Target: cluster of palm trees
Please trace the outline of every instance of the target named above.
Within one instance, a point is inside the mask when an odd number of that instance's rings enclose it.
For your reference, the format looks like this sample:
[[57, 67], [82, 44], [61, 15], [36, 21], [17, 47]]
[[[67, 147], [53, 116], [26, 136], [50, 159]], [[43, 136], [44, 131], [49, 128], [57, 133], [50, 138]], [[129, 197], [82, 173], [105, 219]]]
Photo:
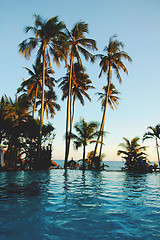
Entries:
[[[124, 142], [119, 144], [119, 146], [123, 149], [118, 150], [117, 155], [122, 155], [122, 159], [125, 160], [125, 165], [127, 170], [130, 171], [147, 171], [147, 165], [147, 164], [145, 163], [150, 162], [147, 157], [149, 156], [146, 153], [147, 146], [143, 146], [140, 144], [139, 143], [140, 138], [138, 137], [134, 137], [130, 142], [127, 138], [123, 138]], [[150, 125], [147, 129], [149, 130], [143, 135], [143, 141], [147, 139], [151, 139], [155, 138], [156, 143], [157, 157], [158, 162], [160, 168], [160, 163], [159, 152], [158, 147], [159, 147], [158, 143], [158, 139], [160, 139], [160, 124], [157, 124], [155, 127], [151, 126]], [[149, 167], [148, 170], [152, 166], [148, 166]]]
[[[30, 108], [30, 102], [27, 95], [23, 95], [19, 97], [16, 96], [14, 100], [13, 100], [5, 95], [1, 97], [0, 102], [0, 141], [6, 149], [5, 156], [5, 170], [28, 169], [36, 169], [40, 167], [37, 159], [38, 155], [36, 150], [38, 145], [39, 121], [34, 119], [30, 114], [29, 110]], [[46, 144], [50, 144], [49, 140], [51, 135], [53, 140], [54, 136], [54, 127], [50, 124], [43, 124], [43, 146]]]
[[[120, 83], [122, 82], [120, 71], [121, 70], [128, 75], [128, 71], [123, 62], [123, 59], [128, 60], [130, 63], [132, 61], [131, 57], [123, 50], [123, 44], [117, 40], [116, 36], [111, 37], [108, 44], [104, 49], [104, 54], [93, 54], [92, 51], [97, 51], [96, 41], [87, 37], [88, 32], [88, 24], [82, 21], [75, 24], [71, 30], [68, 30], [64, 22], [58, 20], [58, 16], [45, 20], [38, 15], [34, 15], [34, 26], [27, 26], [25, 29], [26, 33], [31, 32], [32, 36], [26, 39], [19, 44], [19, 53], [23, 55], [26, 59], [30, 59], [31, 56], [34, 49], [37, 49], [35, 64], [33, 65], [33, 70], [26, 68], [30, 76], [28, 79], [23, 81], [17, 92], [22, 95], [18, 97], [26, 97], [32, 106], [32, 117], [35, 118], [35, 111], [37, 110], [40, 116], [38, 144], [40, 150], [42, 143], [42, 131], [44, 115], [45, 111], [48, 118], [49, 113], [53, 118], [55, 114], [55, 110], [60, 110], [60, 105], [56, 103], [57, 97], [55, 91], [55, 84], [58, 83], [62, 91], [62, 100], [66, 99], [67, 104], [66, 111], [66, 122], [65, 145], [65, 157], [64, 168], [66, 169], [69, 155], [71, 139], [76, 136], [72, 133], [75, 111], [75, 101], [79, 100], [83, 106], [86, 98], [90, 101], [92, 101], [87, 91], [93, 88], [92, 82], [87, 74], [81, 57], [83, 56], [86, 61], [94, 62], [96, 58], [100, 58], [100, 72], [99, 77], [101, 77], [103, 72], [107, 77], [106, 86], [102, 87], [103, 92], [98, 94], [101, 101], [103, 114], [99, 130], [97, 129], [97, 125], [93, 128], [96, 132], [95, 148], [92, 155], [92, 162], [97, 157], [101, 158], [104, 139], [104, 127], [108, 103], [112, 109], [117, 108], [119, 101], [119, 93], [112, 82], [113, 76], [112, 72], [115, 71], [116, 76]], [[59, 79], [60, 80], [55, 80], [52, 66], [52, 62], [58, 65], [63, 61], [64, 62], [67, 70], [66, 76]], [[88, 124], [83, 120], [77, 124], [82, 125]], [[78, 129], [76, 124], [74, 129]], [[81, 145], [85, 146], [86, 142]], [[52, 56], [53, 61], [50, 60]]]

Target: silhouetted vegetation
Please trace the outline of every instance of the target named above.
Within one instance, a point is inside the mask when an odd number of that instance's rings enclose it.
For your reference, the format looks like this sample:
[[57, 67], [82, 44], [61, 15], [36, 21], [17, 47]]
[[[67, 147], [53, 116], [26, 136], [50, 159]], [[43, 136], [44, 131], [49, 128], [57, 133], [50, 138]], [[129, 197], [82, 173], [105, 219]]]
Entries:
[[[49, 123], [44, 123], [44, 116], [46, 113], [46, 119], [55, 117], [56, 110], [60, 110], [60, 106], [57, 102], [57, 97], [55, 89], [57, 82], [62, 91], [62, 100], [67, 100], [66, 117], [65, 148], [64, 168], [72, 168], [102, 170], [105, 166], [102, 162], [103, 155], [102, 150], [104, 143], [104, 128], [106, 117], [107, 106], [109, 105], [112, 109], [117, 109], [119, 102], [119, 92], [112, 83], [112, 73], [114, 69], [116, 76], [120, 83], [123, 82], [119, 71], [121, 70], [128, 75], [128, 71], [122, 60], [132, 61], [131, 57], [123, 50], [124, 45], [114, 36], [109, 39], [109, 43], [104, 49], [105, 55], [101, 54], [93, 55], [90, 51], [97, 50], [96, 41], [86, 36], [89, 32], [87, 23], [80, 21], [69, 31], [64, 23], [58, 20], [58, 16], [45, 20], [38, 15], [34, 15], [35, 20], [33, 26], [27, 26], [25, 29], [26, 33], [32, 33], [32, 36], [22, 41], [19, 45], [19, 53], [23, 55], [27, 59], [29, 59], [34, 49], [37, 49], [35, 61], [32, 65], [32, 69], [25, 68], [29, 75], [29, 79], [24, 79], [18, 89], [15, 99], [10, 98], [5, 95], [1, 97], [0, 104], [0, 143], [5, 149], [5, 170], [17, 170], [48, 169], [54, 164], [51, 160], [52, 156], [52, 144], [55, 136], [54, 131], [54, 127]], [[89, 89], [95, 89], [91, 81], [82, 62], [81, 55], [88, 61], [94, 62], [99, 56], [100, 60], [99, 66], [101, 67], [99, 78], [103, 73], [107, 75], [107, 84], [102, 88], [103, 92], [97, 93], [101, 102], [101, 108], [103, 113], [99, 131], [97, 122], [93, 121], [88, 124], [83, 118], [78, 122], [74, 126], [76, 133], [72, 132], [74, 122], [75, 108], [75, 103], [78, 99], [83, 106], [86, 98], [91, 102], [91, 98], [88, 92]], [[147, 169], [147, 154], [145, 153], [146, 147], [142, 146], [138, 143], [139, 138], [134, 138], [130, 141], [126, 138], [124, 138], [125, 143], [119, 145], [125, 150], [119, 150], [118, 153], [125, 161], [125, 169], [129, 171], [135, 171]], [[143, 140], [150, 138], [155, 138], [157, 151], [158, 160], [160, 165], [158, 146], [158, 139], [160, 139], [160, 124], [155, 127], [148, 127], [149, 131], [144, 134]], [[68, 162], [71, 140], [76, 149], [83, 146], [83, 157], [78, 163], [73, 160]], [[52, 68], [53, 63], [60, 65], [61, 61], [65, 62], [66, 70], [66, 75], [57, 80], [54, 77], [54, 72]], [[86, 146], [91, 143], [95, 143], [95, 148], [87, 156]], [[53, 62], [50, 60], [52, 55]]]
[[42, 165], [42, 157], [44, 160], [44, 147], [47, 145], [51, 146], [51, 140], [53, 140], [54, 136], [54, 127], [49, 123], [43, 125], [42, 134], [42, 145], [40, 154], [38, 150], [39, 126], [39, 120], [35, 120], [29, 113], [29, 107], [30, 105], [26, 96], [16, 97], [14, 101], [10, 98], [7, 98], [7, 96], [3, 96], [0, 101], [0, 116], [1, 114], [0, 121], [1, 121], [0, 128], [0, 137], [1, 143], [6, 149], [4, 157], [5, 157], [5, 170], [17, 170], [46, 168], [50, 164], [46, 162], [51, 160], [51, 156], [48, 155], [51, 154], [51, 147], [46, 152], [47, 156], [45, 157], [46, 159]]
[[122, 155], [122, 157], [125, 162], [125, 166], [124, 170], [131, 172], [142, 172], [140, 173], [152, 172], [153, 166], [152, 167], [149, 163], [148, 165], [149, 161], [147, 158], [146, 149], [148, 147], [144, 146], [141, 146], [139, 143], [140, 138], [138, 137], [134, 137], [130, 142], [127, 138], [123, 138], [124, 140], [124, 142], [119, 144], [119, 148], [120, 147], [124, 150], [118, 150], [117, 155]]

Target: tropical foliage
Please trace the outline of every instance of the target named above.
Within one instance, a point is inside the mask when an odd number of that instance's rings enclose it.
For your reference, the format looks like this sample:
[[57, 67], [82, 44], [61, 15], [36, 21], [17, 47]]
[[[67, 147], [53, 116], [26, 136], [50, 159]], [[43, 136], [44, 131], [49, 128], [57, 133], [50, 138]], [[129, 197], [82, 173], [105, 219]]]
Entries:
[[122, 158], [125, 162], [125, 168], [127, 171], [136, 172], [146, 172], [150, 170], [147, 165], [147, 156], [146, 151], [145, 153], [147, 147], [145, 146], [141, 146], [139, 143], [140, 138], [138, 137], [134, 137], [136, 138], [131, 139], [131, 141], [126, 138], [123, 138], [124, 142], [119, 144], [119, 148], [120, 147], [124, 150], [118, 150], [117, 154], [118, 156], [122, 155]]
[[[106, 104], [106, 100], [107, 90], [108, 92], [109, 90], [108, 96], [108, 103], [110, 107], [112, 110], [117, 109], [117, 108], [119, 104], [119, 99], [121, 99], [117, 96], [121, 93], [119, 92], [118, 92], [114, 85], [111, 82], [110, 87], [110, 89], [108, 90], [108, 86], [105, 86], [102, 88], [103, 92], [101, 92], [95, 93], [99, 96], [99, 100], [101, 100], [101, 106], [102, 112], [105, 108]], [[101, 141], [99, 155], [99, 159], [101, 158], [103, 142], [103, 137], [104, 137], [102, 133], [101, 137]]]
[[[121, 70], [128, 75], [128, 71], [124, 64], [123, 64], [122, 60], [125, 59], [131, 62], [132, 60], [130, 56], [125, 52], [122, 50], [120, 49], [123, 49], [123, 43], [118, 41], [114, 35], [112, 38], [110, 38], [108, 46], [105, 46], [104, 51], [105, 53], [106, 51], [106, 55], [101, 54], [97, 55], [101, 59], [100, 62], [101, 71], [100, 72], [99, 77], [101, 77], [103, 72], [104, 73], [107, 74], [107, 86], [106, 99], [104, 100], [105, 104], [103, 108], [103, 114], [100, 129], [100, 133], [103, 131], [104, 131], [104, 127], [106, 115], [108, 100], [109, 102], [109, 93], [111, 82], [112, 73], [112, 69], [116, 72], [116, 76], [121, 84], [122, 80], [120, 73], [120, 69]], [[101, 135], [102, 134], [99, 134], [97, 140], [94, 151], [94, 153], [93, 158], [96, 154], [99, 142]]]
[[80, 121], [75, 124], [74, 128], [77, 134], [72, 133], [71, 135], [71, 139], [73, 140], [75, 148], [76, 149], [77, 149], [78, 151], [79, 147], [83, 147], [83, 170], [85, 170], [85, 163], [86, 151], [86, 147], [87, 145], [92, 143], [95, 142], [94, 140], [98, 133], [98, 126], [99, 126], [97, 122], [90, 122], [88, 123], [82, 118]]
[[[82, 21], [77, 22], [70, 31], [67, 28], [63, 22], [58, 20], [58, 16], [45, 20], [38, 15], [34, 15], [35, 20], [33, 26], [28, 26], [24, 29], [26, 33], [31, 32], [32, 36], [26, 39], [19, 44], [19, 53], [23, 55], [27, 60], [31, 57], [33, 50], [37, 50], [34, 64], [32, 65], [32, 69], [25, 68], [29, 75], [29, 79], [24, 79], [17, 91], [15, 99], [10, 98], [5, 95], [1, 97], [0, 104], [0, 144], [6, 146], [5, 161], [5, 167], [8, 169], [48, 169], [51, 164], [51, 150], [44, 151], [42, 148], [51, 146], [55, 136], [54, 131], [54, 127], [49, 123], [44, 125], [44, 116], [46, 113], [46, 119], [55, 117], [56, 110], [60, 110], [60, 106], [57, 102], [56, 83], [58, 82], [62, 92], [62, 100], [66, 99], [67, 103], [65, 145], [65, 158], [64, 167], [66, 170], [70, 148], [71, 138], [76, 149], [83, 146], [83, 169], [101, 169], [100, 162], [103, 156], [102, 151], [102, 147], [104, 143], [104, 128], [106, 117], [106, 113], [108, 105], [113, 109], [117, 109], [119, 102], [119, 92], [112, 83], [114, 71], [119, 82], [122, 83], [121, 71], [128, 75], [128, 71], [122, 60], [132, 61], [131, 57], [123, 50], [124, 44], [118, 40], [116, 36], [111, 37], [108, 44], [104, 49], [105, 54], [101, 54], [93, 55], [92, 51], [97, 50], [96, 41], [88, 37], [88, 24]], [[76, 104], [77, 99], [83, 106], [85, 103], [85, 99], [92, 100], [87, 90], [95, 88], [82, 62], [82, 57], [87, 61], [94, 62], [95, 58], [100, 58], [100, 70], [99, 79], [103, 73], [107, 75], [107, 80], [102, 92], [97, 93], [101, 102], [102, 113], [102, 118], [100, 126], [94, 121], [88, 123], [83, 119], [76, 123], [74, 127], [76, 133], [72, 133]], [[139, 144], [139, 139], [137, 136], [130, 141], [124, 137], [125, 142], [118, 145], [123, 149], [118, 151], [118, 155], [121, 155], [127, 170], [132, 171], [143, 170], [147, 169], [147, 160], [146, 147]], [[148, 131], [144, 134], [143, 139], [155, 138], [159, 165], [160, 161], [158, 149], [158, 139], [160, 139], [160, 126], [159, 124], [154, 127], [149, 126]], [[66, 69], [66, 75], [58, 80], [54, 79], [53, 63], [60, 65], [61, 61], [64, 61]], [[90, 152], [86, 159], [86, 146], [91, 143], [96, 143], [94, 150]], [[100, 144], [99, 154], [96, 153]], [[35, 113], [39, 118], [35, 119]], [[49, 154], [46, 161], [46, 154]]]
[[[1, 137], [0, 144], [4, 145], [7, 151], [5, 153], [5, 170], [30, 169], [40, 169], [43, 164], [43, 168], [47, 168], [46, 164], [49, 165], [49, 160], [45, 162], [40, 158], [38, 158], [38, 153], [37, 148], [38, 150], [39, 122], [34, 120], [32, 116], [28, 113], [29, 105], [29, 100], [28, 102], [26, 96], [16, 97], [13, 101], [11, 98], [7, 98], [7, 96], [2, 96], [0, 103], [0, 108], [1, 120], [2, 124], [0, 130]], [[44, 146], [48, 141], [50, 136], [52, 133], [52, 139], [54, 138], [53, 127], [50, 123], [49, 125], [43, 125], [43, 129], [42, 140]], [[49, 157], [46, 159], [50, 159]]]
[[26, 39], [19, 44], [19, 53], [23, 54], [27, 60], [28, 59], [29, 59], [33, 50], [34, 49], [39, 46], [37, 53], [36, 61], [37, 63], [42, 62], [43, 62], [43, 67], [42, 88], [41, 108], [40, 123], [40, 127], [39, 144], [41, 145], [42, 134], [42, 130], [44, 111], [44, 102], [45, 94], [44, 90], [45, 82], [45, 69], [47, 64], [51, 68], [50, 54], [53, 55], [53, 60], [58, 64], [60, 63], [60, 59], [62, 59], [64, 55], [63, 54], [61, 50], [61, 45], [65, 37], [65, 35], [63, 31], [65, 27], [64, 23], [58, 21], [58, 17], [51, 18], [48, 20], [44, 20], [38, 15], [34, 15], [35, 19], [34, 26], [28, 26], [25, 28], [26, 34], [30, 31], [34, 32], [33, 33], [33, 37], [28, 37], [30, 38]]
[[68, 63], [69, 79], [69, 83], [67, 101], [67, 108], [66, 129], [66, 134], [65, 161], [64, 165], [65, 169], [67, 166], [67, 162], [69, 153], [70, 139], [70, 131], [69, 127], [71, 124], [71, 116], [72, 96], [72, 90], [71, 92], [72, 84], [72, 76], [74, 72], [74, 58], [78, 62], [81, 67], [83, 68], [83, 67], [80, 54], [84, 56], [85, 60], [89, 61], [89, 58], [92, 62], [94, 58], [93, 55], [87, 50], [97, 50], [96, 44], [95, 40], [87, 38], [86, 38], [85, 34], [87, 33], [88, 35], [88, 24], [84, 22], [80, 21], [79, 22], [75, 24], [71, 31], [70, 30], [66, 29], [68, 37], [68, 38], [65, 45], [65, 51], [69, 59], [68, 58], [69, 65]]
[[[32, 65], [33, 69], [33, 71], [30, 69], [29, 68], [25, 68], [30, 76], [30, 78], [26, 80], [23, 79], [23, 82], [22, 82], [20, 87], [17, 89], [17, 93], [27, 94], [30, 101], [33, 106], [33, 117], [34, 119], [36, 109], [37, 107], [37, 98], [39, 102], [40, 101], [42, 97], [42, 89], [43, 71], [43, 64], [39, 62], [36, 62], [36, 66]], [[45, 85], [47, 88], [48, 89], [54, 93], [55, 96], [54, 90], [55, 84], [55, 79], [49, 74], [52, 74], [53, 73], [51, 69], [47, 67], [45, 69]], [[45, 88], [44, 91], [46, 91]], [[44, 113], [43, 114], [44, 116]]]
[[[91, 100], [91, 99], [88, 93], [88, 90], [94, 88], [92, 84], [92, 82], [89, 78], [88, 74], [85, 73], [85, 68], [82, 67], [79, 63], [75, 63], [73, 69], [72, 79], [71, 84], [71, 96], [72, 96], [71, 100], [70, 113], [70, 121], [69, 136], [71, 135], [72, 131], [73, 122], [75, 113], [75, 106], [76, 100], [80, 100], [79, 101], [84, 107], [85, 102], [85, 98], [87, 98], [90, 102]], [[62, 89], [63, 94], [62, 95], [62, 100], [66, 99], [68, 96], [69, 88], [70, 72], [66, 74], [66, 76], [58, 80], [60, 81], [59, 87]], [[69, 138], [69, 143], [68, 150], [69, 152], [70, 144], [70, 140]]]
[[146, 132], [143, 137], [143, 140], [150, 139], [156, 138], [155, 139], [156, 143], [157, 154], [159, 166], [160, 168], [160, 160], [158, 147], [159, 147], [158, 143], [158, 139], [160, 139], [160, 124], [157, 124], [155, 127], [151, 126], [150, 126], [146, 129], [150, 130]]

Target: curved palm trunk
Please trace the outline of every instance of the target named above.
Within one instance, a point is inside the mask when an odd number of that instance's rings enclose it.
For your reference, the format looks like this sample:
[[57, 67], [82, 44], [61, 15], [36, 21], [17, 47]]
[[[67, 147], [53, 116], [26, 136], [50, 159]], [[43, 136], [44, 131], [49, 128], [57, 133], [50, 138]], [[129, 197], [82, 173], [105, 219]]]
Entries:
[[33, 120], [34, 118], [36, 106], [36, 102], [38, 89], [38, 84], [36, 87], [35, 97], [34, 101], [33, 114]]
[[73, 99], [72, 108], [72, 112], [71, 123], [71, 127], [70, 131], [72, 134], [73, 122], [75, 109], [75, 103], [76, 97], [74, 95]]
[[68, 94], [67, 105], [67, 109], [66, 124], [66, 135], [65, 150], [65, 159], [64, 166], [65, 170], [67, 168], [67, 164], [69, 152], [69, 147], [68, 149], [69, 143], [69, 134], [70, 118], [70, 109], [71, 93], [71, 87], [72, 73], [73, 57], [71, 57], [70, 64], [70, 72], [69, 87]]
[[101, 142], [99, 154], [99, 160], [101, 157], [102, 152], [103, 140], [103, 134], [102, 132], [101, 138]]
[[156, 143], [157, 153], [159, 166], [160, 168], [160, 160], [158, 147], [158, 141], [156, 136]]
[[43, 73], [42, 88], [42, 95], [41, 104], [41, 108], [40, 123], [40, 128], [39, 143], [39, 152], [41, 147], [42, 141], [42, 129], [43, 123], [44, 103], [44, 94], [45, 78], [45, 47], [44, 45], [43, 54]]
[[106, 116], [106, 113], [108, 101], [109, 95], [109, 91], [111, 80], [111, 63], [109, 64], [108, 77], [108, 87], [106, 95], [106, 100], [104, 109], [103, 114], [102, 120], [100, 128], [100, 132], [97, 139], [95, 148], [93, 156], [93, 158], [95, 157], [97, 150], [100, 139], [100, 137], [104, 129], [105, 120]]

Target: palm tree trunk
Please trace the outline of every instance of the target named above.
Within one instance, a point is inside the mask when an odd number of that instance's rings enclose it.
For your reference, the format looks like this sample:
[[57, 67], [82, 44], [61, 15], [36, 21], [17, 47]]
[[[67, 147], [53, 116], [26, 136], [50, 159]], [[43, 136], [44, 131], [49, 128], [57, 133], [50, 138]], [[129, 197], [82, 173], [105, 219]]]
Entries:
[[68, 155], [69, 157], [70, 145], [71, 136], [72, 128], [72, 81], [71, 79], [71, 84], [70, 99], [70, 128], [68, 138], [68, 148], [67, 153], [68, 151]]
[[38, 84], [36, 87], [35, 97], [34, 101], [33, 114], [33, 120], [34, 118], [36, 106], [36, 102], [38, 89]]
[[65, 150], [65, 159], [64, 166], [65, 170], [67, 168], [67, 164], [69, 152], [68, 153], [69, 149], [68, 147], [69, 141], [69, 129], [70, 121], [69, 123], [70, 119], [70, 104], [71, 98], [70, 100], [71, 96], [71, 88], [72, 72], [73, 58], [71, 55], [70, 66], [70, 72], [69, 87], [68, 92], [67, 107], [66, 125], [66, 135]]
[[84, 148], [87, 146], [83, 145], [83, 172], [85, 169], [85, 153], [86, 149]]
[[160, 160], [158, 147], [158, 141], [156, 136], [156, 143], [157, 153], [159, 166], [160, 168]]
[[96, 144], [94, 151], [93, 158], [95, 157], [97, 150], [100, 138], [101, 135], [104, 129], [105, 120], [107, 107], [109, 95], [109, 91], [111, 79], [111, 63], [109, 64], [108, 77], [108, 87], [106, 95], [106, 100], [104, 109], [103, 114], [102, 120], [100, 128], [100, 132], [97, 139]]
[[41, 104], [41, 108], [40, 123], [40, 129], [39, 144], [39, 150], [40, 150], [42, 142], [42, 130], [43, 122], [44, 104], [44, 94], [45, 78], [45, 47], [44, 45], [43, 54], [43, 73], [42, 88], [42, 95]]
[[71, 99], [70, 104], [71, 102], [70, 107], [70, 129], [68, 143], [68, 154], [69, 156], [70, 147], [71, 135], [73, 126], [74, 112], [75, 101], [75, 97], [73, 97], [73, 103], [72, 101], [72, 97], [71, 95]]
[[74, 95], [73, 99], [72, 108], [72, 112], [71, 125], [71, 129], [70, 130], [72, 134], [73, 122], [75, 109], [75, 103], [76, 97]]
[[101, 137], [101, 142], [99, 154], [99, 160], [101, 157], [102, 152], [103, 140], [103, 131]]

